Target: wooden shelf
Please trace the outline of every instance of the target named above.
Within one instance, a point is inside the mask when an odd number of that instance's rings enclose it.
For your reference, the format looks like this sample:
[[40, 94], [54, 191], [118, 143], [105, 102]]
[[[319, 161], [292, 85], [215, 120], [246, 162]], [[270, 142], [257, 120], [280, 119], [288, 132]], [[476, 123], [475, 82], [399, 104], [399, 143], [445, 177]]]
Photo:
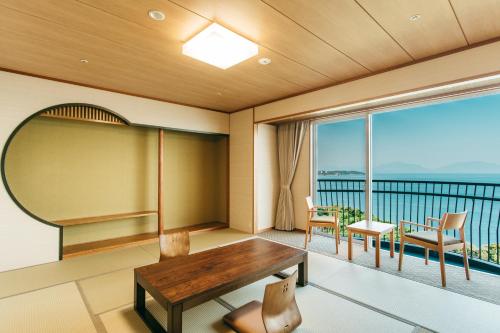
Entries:
[[[113, 249], [134, 246], [157, 242], [158, 238], [157, 233], [144, 233], [135, 235], [116, 238], [90, 242], [64, 246], [63, 249], [63, 259], [88, 254], [111, 250]], [[189, 231], [190, 235], [220, 229], [227, 228], [229, 224], [218, 222], [210, 222], [190, 226], [188, 227], [178, 228], [167, 230], [164, 233], [170, 233], [184, 230]]]
[[150, 216], [158, 214], [156, 211], [141, 211], [139, 212], [123, 213], [117, 214], [97, 216], [89, 217], [77, 218], [61, 220], [53, 221], [52, 223], [62, 226], [68, 226], [86, 224], [110, 221], [124, 219], [132, 218]]

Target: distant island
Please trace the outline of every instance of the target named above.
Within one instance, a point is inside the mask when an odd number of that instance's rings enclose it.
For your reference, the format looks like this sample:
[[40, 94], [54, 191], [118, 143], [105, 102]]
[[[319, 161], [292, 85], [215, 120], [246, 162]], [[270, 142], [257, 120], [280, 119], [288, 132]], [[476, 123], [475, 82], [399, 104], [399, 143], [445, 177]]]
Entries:
[[493, 163], [478, 161], [470, 161], [468, 162], [459, 162], [435, 168], [430, 168], [417, 164], [399, 162], [395, 162], [383, 164], [374, 167], [374, 173], [381, 174], [455, 174], [465, 174], [469, 173], [474, 174], [500, 174], [500, 165]]
[[337, 176], [356, 175], [362, 175], [366, 174], [363, 172], [355, 171], [347, 170], [349, 171], [341, 170], [319, 170], [318, 173], [318, 175], [323, 176]]

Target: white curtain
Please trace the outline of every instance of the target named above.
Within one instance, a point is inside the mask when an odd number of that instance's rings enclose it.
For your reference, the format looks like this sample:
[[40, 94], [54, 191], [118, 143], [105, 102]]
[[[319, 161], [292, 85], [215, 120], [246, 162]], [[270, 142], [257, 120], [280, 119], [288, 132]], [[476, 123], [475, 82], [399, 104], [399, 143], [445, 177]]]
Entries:
[[301, 121], [297, 122], [283, 124], [278, 126], [278, 157], [280, 176], [280, 192], [277, 207], [275, 229], [292, 231], [295, 227], [293, 201], [291, 188], [297, 165], [303, 141], [309, 125], [309, 121]]

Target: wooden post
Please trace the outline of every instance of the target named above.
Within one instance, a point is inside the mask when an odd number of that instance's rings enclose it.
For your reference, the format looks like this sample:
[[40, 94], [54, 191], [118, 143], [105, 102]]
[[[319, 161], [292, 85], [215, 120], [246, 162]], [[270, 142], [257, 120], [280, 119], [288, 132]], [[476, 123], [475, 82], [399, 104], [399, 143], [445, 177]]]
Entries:
[[163, 170], [164, 158], [164, 131], [161, 129], [159, 129], [158, 136], [158, 210], [157, 214], [158, 220], [158, 235], [164, 234], [164, 223], [163, 219], [164, 211], [163, 194], [164, 194], [163, 190], [164, 180]]

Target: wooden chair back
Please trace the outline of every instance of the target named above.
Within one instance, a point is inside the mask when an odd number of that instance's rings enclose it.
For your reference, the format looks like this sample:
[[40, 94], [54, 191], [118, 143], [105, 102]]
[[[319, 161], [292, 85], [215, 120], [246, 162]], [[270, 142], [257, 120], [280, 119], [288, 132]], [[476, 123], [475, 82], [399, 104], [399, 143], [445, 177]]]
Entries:
[[179, 256], [184, 256], [188, 255], [190, 250], [190, 246], [189, 233], [186, 231], [179, 232], [166, 234], [162, 234], [159, 236], [160, 254], [160, 261], [164, 260], [168, 258]]
[[302, 320], [295, 298], [295, 288], [298, 274], [296, 270], [294, 273], [287, 278], [281, 281], [267, 285], [265, 290], [262, 308], [262, 317], [267, 333], [284, 333], [291, 332], [301, 324]]
[[311, 196], [307, 196], [305, 199], [306, 199], [307, 205], [309, 210], [313, 209], [314, 207], [314, 205], [313, 200]]
[[465, 223], [468, 211], [463, 211], [465, 212], [455, 213], [444, 213], [444, 214], [441, 220], [441, 229], [443, 230], [456, 229], [462, 229]]

